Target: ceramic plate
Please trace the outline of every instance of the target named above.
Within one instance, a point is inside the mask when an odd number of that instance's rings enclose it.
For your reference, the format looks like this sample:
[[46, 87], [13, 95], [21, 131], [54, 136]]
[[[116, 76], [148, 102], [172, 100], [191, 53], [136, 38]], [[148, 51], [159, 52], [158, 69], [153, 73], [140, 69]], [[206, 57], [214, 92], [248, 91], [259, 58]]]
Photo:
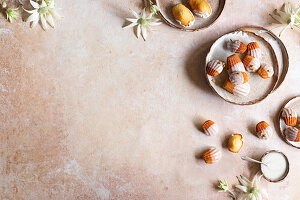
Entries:
[[[298, 97], [295, 97], [285, 104], [284, 106], [281, 110], [279, 114], [279, 121], [280, 129], [283, 139], [290, 145], [296, 148], [300, 149], [300, 142], [295, 142], [287, 140], [284, 134], [284, 131], [287, 127], [284, 121], [281, 117], [281, 113], [283, 108], [291, 108], [295, 110], [297, 112], [298, 118], [300, 114], [300, 96], [296, 96]], [[298, 121], [298, 128], [299, 126], [299, 119]]]
[[254, 26], [251, 26], [247, 27], [243, 27], [237, 30], [247, 31], [252, 32], [259, 36], [263, 37], [272, 47], [276, 55], [276, 56], [278, 63], [278, 81], [274, 89], [274, 91], [279, 88], [279, 87], [283, 82], [285, 78], [288, 71], [289, 65], [289, 59], [287, 51], [285, 46], [281, 40], [274, 34], [270, 31], [262, 27]]
[[[212, 77], [206, 74], [207, 79], [209, 84], [218, 95], [228, 102], [241, 105], [247, 105], [254, 104], [266, 98], [273, 90], [277, 82], [278, 74], [278, 65], [277, 61], [276, 56], [272, 47], [265, 39], [253, 33], [245, 31], [237, 31], [224, 35], [215, 41], [206, 57], [206, 64], [212, 60], [220, 60], [226, 63], [227, 57], [233, 54], [226, 47], [226, 43], [231, 39], [236, 40], [240, 40], [247, 45], [248, 43], [253, 42], [257, 42], [261, 49], [262, 53], [261, 63], [265, 63], [271, 65], [274, 69], [274, 76], [268, 79], [263, 79], [256, 73], [251, 73], [247, 72], [249, 78], [249, 82], [251, 89], [249, 95], [245, 97], [239, 97], [232, 94], [225, 90], [223, 87], [225, 81], [228, 77], [228, 73], [225, 67], [221, 74], [215, 77]], [[238, 54], [242, 61], [245, 54]]]
[[191, 31], [189, 32], [201, 30], [207, 28], [211, 25], [218, 19], [224, 8], [225, 4], [225, 0], [207, 0], [207, 1], [210, 5], [212, 9], [212, 15], [206, 19], [198, 17], [199, 16], [194, 15], [195, 17], [195, 21], [194, 25], [188, 28], [184, 28], [182, 27], [176, 22], [172, 13], [172, 7], [177, 4], [180, 3], [184, 4], [187, 8], [191, 9], [188, 3], [188, 0], [156, 0], [155, 2], [158, 7], [160, 8], [160, 12], [159, 13], [160, 15], [167, 24], [174, 28], [176, 28], [185, 31]]

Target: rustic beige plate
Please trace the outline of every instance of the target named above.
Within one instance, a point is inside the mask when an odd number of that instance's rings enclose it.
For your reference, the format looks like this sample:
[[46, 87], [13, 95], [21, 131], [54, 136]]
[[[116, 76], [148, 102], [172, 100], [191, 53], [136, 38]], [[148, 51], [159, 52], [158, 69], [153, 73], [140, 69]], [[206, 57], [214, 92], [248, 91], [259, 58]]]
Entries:
[[[290, 145], [296, 148], [300, 149], [300, 142], [294, 142], [287, 140], [285, 136], [284, 131], [287, 127], [284, 121], [281, 117], [281, 113], [283, 108], [291, 108], [295, 110], [297, 113], [299, 117], [300, 113], [300, 96], [297, 96], [293, 98], [284, 105], [279, 114], [279, 125], [282, 136], [285, 141]], [[299, 126], [299, 122], [297, 125]]]
[[192, 32], [208, 28], [210, 26], [218, 19], [222, 12], [224, 8], [226, 0], [207, 0], [207, 1], [210, 5], [212, 9], [212, 15], [206, 19], [198, 17], [199, 16], [194, 15], [195, 17], [195, 21], [194, 25], [188, 28], [184, 28], [181, 26], [176, 22], [172, 13], [172, 7], [178, 3], [182, 3], [183, 4], [191, 10], [191, 9], [188, 3], [188, 0], [155, 0], [155, 4], [160, 8], [160, 12], [159, 13], [163, 20], [169, 25], [174, 28], [180, 29], [180, 30]]
[[250, 26], [246, 27], [243, 27], [237, 30], [247, 31], [252, 32], [259, 36], [263, 37], [272, 47], [276, 55], [276, 56], [278, 63], [278, 81], [273, 91], [274, 91], [279, 88], [279, 87], [283, 82], [285, 78], [288, 71], [289, 65], [289, 58], [288, 53], [285, 46], [279, 38], [274, 34], [270, 31], [262, 27], [256, 26]]
[[[249, 82], [251, 89], [249, 95], [245, 97], [239, 97], [232, 94], [223, 89], [223, 85], [228, 76], [226, 67], [221, 74], [216, 77], [212, 77], [206, 74], [207, 79], [210, 85], [216, 93], [226, 101], [232, 103], [242, 105], [248, 105], [257, 103], [262, 100], [266, 98], [273, 90], [277, 82], [278, 74], [278, 65], [277, 61], [276, 56], [272, 47], [265, 39], [253, 33], [245, 31], [235, 31], [224, 35], [215, 41], [206, 57], [206, 66], [209, 61], [214, 60], [220, 60], [226, 62], [228, 56], [234, 54], [226, 48], [226, 43], [231, 39], [240, 40], [246, 44], [254, 41], [257, 42], [262, 50], [262, 54], [261, 63], [265, 63], [271, 65], [274, 69], [274, 76], [268, 79], [263, 79], [256, 73], [248, 73], [249, 78]], [[243, 56], [245, 55], [238, 54], [242, 60]]]

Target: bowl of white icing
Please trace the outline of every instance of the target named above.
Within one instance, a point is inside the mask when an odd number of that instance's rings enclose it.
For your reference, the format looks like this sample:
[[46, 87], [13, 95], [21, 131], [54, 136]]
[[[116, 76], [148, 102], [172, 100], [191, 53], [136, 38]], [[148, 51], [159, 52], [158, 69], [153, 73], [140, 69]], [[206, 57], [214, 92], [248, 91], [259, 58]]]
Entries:
[[288, 159], [285, 154], [276, 150], [272, 150], [267, 152], [262, 156], [261, 160], [263, 164], [261, 164], [261, 169], [262, 173], [266, 180], [270, 181], [271, 182], [277, 182], [281, 181], [288, 175], [289, 171], [289, 163]]

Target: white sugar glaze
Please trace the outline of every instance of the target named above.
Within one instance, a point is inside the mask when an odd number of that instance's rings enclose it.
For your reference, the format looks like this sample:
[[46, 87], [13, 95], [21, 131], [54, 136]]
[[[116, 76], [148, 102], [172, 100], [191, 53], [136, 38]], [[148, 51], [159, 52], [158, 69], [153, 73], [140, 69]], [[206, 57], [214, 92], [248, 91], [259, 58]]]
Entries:
[[286, 173], [288, 165], [287, 161], [283, 154], [276, 152], [270, 152], [270, 153], [264, 156], [262, 160], [262, 162], [266, 164], [267, 165], [263, 165], [262, 163], [261, 168], [262, 172], [265, 176], [271, 180], [275, 181], [281, 179]]

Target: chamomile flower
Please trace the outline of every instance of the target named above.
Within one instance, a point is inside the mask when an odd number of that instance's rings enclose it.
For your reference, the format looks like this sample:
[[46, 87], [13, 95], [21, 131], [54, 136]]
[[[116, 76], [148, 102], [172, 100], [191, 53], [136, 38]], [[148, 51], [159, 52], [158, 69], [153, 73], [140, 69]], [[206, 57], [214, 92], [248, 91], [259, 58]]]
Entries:
[[31, 24], [31, 28], [35, 27], [38, 22], [41, 21], [42, 27], [45, 31], [49, 28], [48, 27], [47, 23], [53, 28], [55, 28], [54, 20], [53, 18], [59, 19], [63, 18], [56, 12], [54, 0], [43, 0], [39, 3], [36, 2], [32, 0], [30, 0], [30, 3], [34, 9], [32, 10], [28, 10], [24, 9], [26, 12], [32, 14], [27, 18], [26, 22], [32, 23]]
[[256, 174], [251, 182], [245, 177], [241, 175], [237, 177], [241, 185], [236, 185], [235, 187], [244, 193], [244, 195], [241, 200], [262, 200], [263, 198], [263, 196], [267, 198], [268, 198], [268, 196], [265, 190], [261, 188], [260, 187], [259, 185], [262, 175]]
[[142, 11], [143, 12], [139, 15], [134, 11], [130, 9], [129, 9], [135, 18], [126, 18], [127, 22], [128, 21], [132, 23], [122, 28], [128, 28], [132, 27], [137, 26], [137, 38], [139, 38], [141, 34], [143, 38], [146, 42], [147, 36], [147, 30], [151, 30], [150, 27], [150, 26], [154, 26], [162, 24], [161, 23], [159, 19], [152, 19], [153, 13], [150, 13], [149, 16], [146, 17], [145, 11], [145, 7]]
[[300, 6], [297, 8], [293, 8], [290, 2], [289, 3], [285, 3], [283, 7], [283, 10], [279, 10], [277, 9], [275, 10], [277, 14], [270, 14], [270, 16], [280, 23], [280, 24], [285, 26], [281, 31], [279, 34], [279, 36], [288, 28], [294, 29], [293, 28], [294, 26], [300, 28]]

